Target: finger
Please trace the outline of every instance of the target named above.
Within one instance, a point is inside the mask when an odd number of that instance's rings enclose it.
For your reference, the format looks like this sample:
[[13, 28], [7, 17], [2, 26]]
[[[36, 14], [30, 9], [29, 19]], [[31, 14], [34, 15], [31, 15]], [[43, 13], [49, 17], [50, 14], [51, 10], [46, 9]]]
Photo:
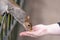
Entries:
[[27, 36], [28, 34], [32, 34], [32, 32], [26, 31], [27, 32], [22, 32], [21, 31], [20, 36]]
[[26, 32], [22, 32], [21, 31], [20, 36], [25, 36], [36, 37], [33, 32], [28, 32], [30, 31]]

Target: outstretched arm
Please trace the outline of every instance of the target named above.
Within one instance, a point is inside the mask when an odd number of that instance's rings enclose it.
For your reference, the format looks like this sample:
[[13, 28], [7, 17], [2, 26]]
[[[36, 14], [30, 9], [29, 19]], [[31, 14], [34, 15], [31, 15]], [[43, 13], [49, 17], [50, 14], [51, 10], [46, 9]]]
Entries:
[[53, 23], [55, 24], [45, 25], [41, 24], [33, 26], [32, 31], [28, 31], [22, 32], [18, 35], [22, 36], [26, 36], [37, 37], [42, 36], [48, 34], [60, 34], [60, 28], [59, 23]]

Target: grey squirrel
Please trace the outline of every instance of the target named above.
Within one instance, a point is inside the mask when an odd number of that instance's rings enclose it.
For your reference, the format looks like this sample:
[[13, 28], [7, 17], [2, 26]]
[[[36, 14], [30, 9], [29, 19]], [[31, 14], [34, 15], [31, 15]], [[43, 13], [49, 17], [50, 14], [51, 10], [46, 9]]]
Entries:
[[30, 16], [26, 16], [25, 21], [26, 30], [27, 30], [31, 31], [32, 29], [32, 23], [30, 21]]

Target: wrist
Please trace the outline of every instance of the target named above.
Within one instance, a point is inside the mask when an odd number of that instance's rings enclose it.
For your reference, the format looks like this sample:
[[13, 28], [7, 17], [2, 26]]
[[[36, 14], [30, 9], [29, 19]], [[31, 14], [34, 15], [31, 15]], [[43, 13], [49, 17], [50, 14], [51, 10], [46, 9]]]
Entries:
[[60, 29], [59, 24], [55, 23], [56, 24], [47, 25], [48, 34], [60, 34]]

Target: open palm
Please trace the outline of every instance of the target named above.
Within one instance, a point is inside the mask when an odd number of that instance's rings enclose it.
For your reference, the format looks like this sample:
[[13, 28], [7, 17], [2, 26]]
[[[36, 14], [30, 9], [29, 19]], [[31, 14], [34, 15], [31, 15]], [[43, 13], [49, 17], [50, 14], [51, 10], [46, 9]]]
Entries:
[[28, 31], [22, 32], [21, 31], [20, 36], [25, 36], [36, 37], [41, 36], [47, 34], [48, 34], [48, 33], [47, 29], [45, 25], [39, 24], [40, 25], [33, 26], [32, 31]]

